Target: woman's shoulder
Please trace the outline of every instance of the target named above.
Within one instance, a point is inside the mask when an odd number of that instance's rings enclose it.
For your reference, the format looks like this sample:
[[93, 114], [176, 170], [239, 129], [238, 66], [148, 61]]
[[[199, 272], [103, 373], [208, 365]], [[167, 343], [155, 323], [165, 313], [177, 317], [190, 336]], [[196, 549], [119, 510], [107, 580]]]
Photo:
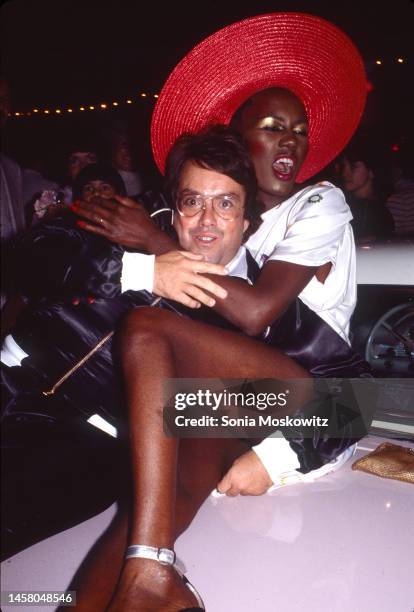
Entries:
[[338, 199], [341, 200], [346, 200], [343, 191], [332, 183], [328, 181], [320, 181], [320, 182], [306, 186], [298, 192], [298, 198], [301, 202], [316, 203], [323, 201], [323, 200], [330, 201]]
[[315, 184], [305, 187], [292, 198], [291, 208], [291, 212], [295, 214], [302, 214], [306, 216], [310, 215], [348, 213], [349, 208], [342, 190], [331, 183], [327, 181], [322, 181]]

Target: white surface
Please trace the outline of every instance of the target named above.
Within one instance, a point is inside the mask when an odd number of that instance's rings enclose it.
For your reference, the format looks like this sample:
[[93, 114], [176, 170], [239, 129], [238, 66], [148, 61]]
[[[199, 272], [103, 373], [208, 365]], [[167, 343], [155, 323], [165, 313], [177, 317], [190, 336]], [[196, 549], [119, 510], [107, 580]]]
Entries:
[[380, 285], [407, 285], [414, 286], [414, 239], [408, 239], [402, 240], [392, 240], [385, 242], [381, 242], [362, 245], [358, 245], [356, 253], [357, 257], [357, 263], [356, 267], [357, 277], [357, 284]]
[[[192, 525], [178, 541], [176, 548], [187, 569], [188, 575], [202, 595], [210, 612], [351, 612], [411, 612], [414, 608], [413, 558], [414, 542], [414, 485], [380, 478], [351, 470], [352, 462], [381, 443], [384, 439], [371, 436], [362, 440], [354, 459], [337, 471], [313, 483], [300, 484], [278, 489], [273, 494], [259, 497], [217, 498], [211, 497], [205, 502]], [[112, 508], [97, 517], [33, 546], [2, 564], [2, 590], [64, 590], [87, 551], [109, 523], [114, 512]], [[35, 612], [52, 612], [53, 608], [38, 606]], [[5, 606], [2, 612], [12, 612], [18, 608]], [[407, 442], [393, 442], [409, 446]]]

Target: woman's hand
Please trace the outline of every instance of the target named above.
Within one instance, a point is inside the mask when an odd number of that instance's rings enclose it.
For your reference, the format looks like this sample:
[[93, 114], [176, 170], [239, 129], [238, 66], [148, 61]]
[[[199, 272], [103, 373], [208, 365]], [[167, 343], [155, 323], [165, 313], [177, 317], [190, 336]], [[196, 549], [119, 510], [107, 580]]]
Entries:
[[71, 205], [72, 211], [83, 218], [78, 223], [83, 229], [102, 236], [113, 242], [129, 248], [144, 250], [151, 253], [157, 253], [157, 241], [170, 240], [169, 249], [174, 247], [175, 243], [156, 227], [144, 206], [131, 198], [115, 195], [112, 200], [98, 197], [92, 198], [90, 202], [78, 201]]
[[214, 296], [224, 299], [227, 295], [227, 291], [202, 274], [207, 273], [218, 275], [228, 275], [227, 269], [223, 265], [209, 263], [203, 260], [203, 256], [184, 251], [171, 251], [155, 258], [155, 267], [153, 292], [157, 295], [177, 301], [191, 308], [198, 308], [203, 304], [211, 307], [215, 305]]
[[234, 461], [232, 466], [217, 486], [217, 490], [221, 493], [233, 497], [239, 495], [263, 495], [273, 484], [271, 478], [259, 458], [254, 451], [249, 450]]

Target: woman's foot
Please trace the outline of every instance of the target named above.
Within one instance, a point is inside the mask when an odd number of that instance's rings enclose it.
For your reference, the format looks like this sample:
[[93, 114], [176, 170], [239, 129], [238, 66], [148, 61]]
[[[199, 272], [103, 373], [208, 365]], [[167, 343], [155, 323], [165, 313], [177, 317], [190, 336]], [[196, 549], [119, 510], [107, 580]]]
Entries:
[[163, 565], [151, 559], [133, 558], [126, 561], [116, 590], [108, 608], [108, 612], [161, 612], [176, 612], [182, 609], [199, 606], [196, 599], [172, 565]]

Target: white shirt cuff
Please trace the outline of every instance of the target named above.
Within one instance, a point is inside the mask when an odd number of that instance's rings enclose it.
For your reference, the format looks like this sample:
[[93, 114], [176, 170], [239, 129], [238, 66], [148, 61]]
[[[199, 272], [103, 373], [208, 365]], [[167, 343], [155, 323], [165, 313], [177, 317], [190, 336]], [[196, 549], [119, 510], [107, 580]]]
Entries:
[[9, 367], [20, 366], [23, 359], [28, 357], [29, 355], [17, 344], [12, 335], [8, 334], [5, 338], [1, 350], [0, 358], [1, 362]]
[[284, 437], [270, 437], [264, 439], [261, 443], [251, 448], [261, 460], [273, 483], [279, 482], [280, 478], [287, 473], [298, 469], [300, 466], [297, 456], [290, 446], [289, 442]]
[[135, 253], [125, 252], [122, 259], [121, 291], [123, 292], [130, 290], [138, 291], [139, 290], [146, 290], [152, 293], [154, 280], [155, 255], [150, 255], [139, 253]]

